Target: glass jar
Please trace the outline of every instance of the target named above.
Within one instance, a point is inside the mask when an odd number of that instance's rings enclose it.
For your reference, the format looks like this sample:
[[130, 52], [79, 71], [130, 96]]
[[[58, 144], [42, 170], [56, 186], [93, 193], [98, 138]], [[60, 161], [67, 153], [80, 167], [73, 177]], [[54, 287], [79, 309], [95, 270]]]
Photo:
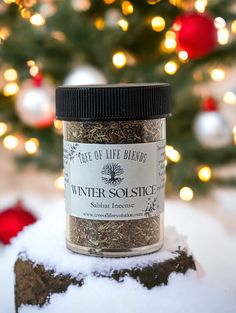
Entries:
[[63, 120], [64, 138], [64, 164], [65, 198], [67, 217], [67, 247], [71, 250], [82, 254], [111, 257], [120, 257], [146, 254], [160, 249], [163, 243], [163, 229], [165, 174], [165, 119], [170, 113], [170, 88], [168, 84], [127, 84], [123, 85], [57, 87], [57, 117]]

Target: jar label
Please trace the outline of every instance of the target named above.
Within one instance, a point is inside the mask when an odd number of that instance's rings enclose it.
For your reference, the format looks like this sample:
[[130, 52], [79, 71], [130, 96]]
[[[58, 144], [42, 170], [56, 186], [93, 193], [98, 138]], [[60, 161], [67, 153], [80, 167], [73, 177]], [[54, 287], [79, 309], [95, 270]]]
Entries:
[[84, 219], [101, 220], [128, 220], [148, 218], [159, 215], [164, 209], [165, 166], [165, 139], [157, 142], [134, 144], [93, 144], [64, 141], [64, 165], [65, 193], [66, 207], [68, 214]]

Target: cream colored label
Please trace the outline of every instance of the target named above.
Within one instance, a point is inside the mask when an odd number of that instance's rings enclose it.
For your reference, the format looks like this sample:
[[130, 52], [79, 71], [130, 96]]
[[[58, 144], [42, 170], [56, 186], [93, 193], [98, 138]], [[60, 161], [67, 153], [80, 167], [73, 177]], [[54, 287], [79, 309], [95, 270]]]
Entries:
[[165, 164], [165, 139], [157, 142], [136, 144], [97, 144], [77, 143], [68, 141], [64, 141], [64, 167], [66, 207], [69, 214], [80, 218], [98, 220], [122, 220], [141, 219], [159, 215], [164, 209]]

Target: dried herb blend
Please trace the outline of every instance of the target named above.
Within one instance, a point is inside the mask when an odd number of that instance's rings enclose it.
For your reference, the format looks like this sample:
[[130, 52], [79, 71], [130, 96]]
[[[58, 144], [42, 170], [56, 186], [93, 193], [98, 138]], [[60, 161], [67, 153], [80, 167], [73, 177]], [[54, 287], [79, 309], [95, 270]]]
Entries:
[[65, 193], [67, 216], [67, 247], [76, 252], [99, 256], [121, 257], [144, 254], [158, 250], [163, 244], [163, 220], [165, 173], [165, 117], [169, 115], [169, 85], [162, 84], [141, 85], [120, 85], [61, 87], [57, 88], [57, 116], [64, 121], [64, 161]]

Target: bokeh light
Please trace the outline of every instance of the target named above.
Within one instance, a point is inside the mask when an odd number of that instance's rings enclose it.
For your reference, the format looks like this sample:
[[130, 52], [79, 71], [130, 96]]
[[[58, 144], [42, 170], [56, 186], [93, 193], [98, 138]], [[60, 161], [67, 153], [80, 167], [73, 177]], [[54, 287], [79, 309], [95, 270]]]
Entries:
[[182, 187], [180, 190], [179, 194], [180, 198], [184, 201], [191, 201], [193, 199], [194, 195], [194, 194], [191, 188], [189, 187]]

